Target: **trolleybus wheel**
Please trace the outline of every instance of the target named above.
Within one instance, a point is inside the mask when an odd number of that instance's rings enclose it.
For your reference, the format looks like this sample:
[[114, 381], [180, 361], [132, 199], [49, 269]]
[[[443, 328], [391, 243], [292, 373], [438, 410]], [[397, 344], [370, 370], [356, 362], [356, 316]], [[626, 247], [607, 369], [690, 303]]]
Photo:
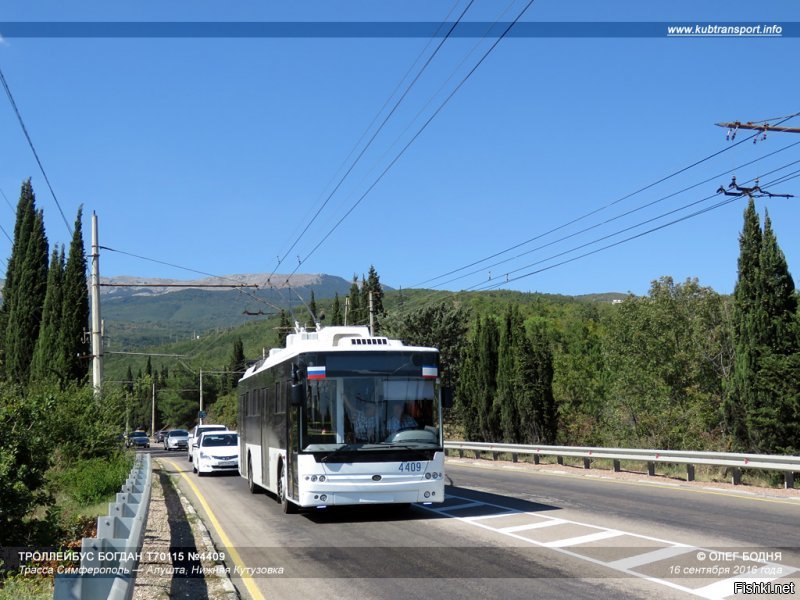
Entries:
[[248, 459], [247, 466], [248, 474], [247, 478], [249, 490], [251, 494], [256, 494], [260, 491], [258, 485], [254, 484], [252, 472], [252, 467], [250, 455], [248, 455]]
[[283, 465], [279, 466], [278, 485], [278, 492], [277, 497], [279, 502], [282, 506], [283, 513], [290, 514], [297, 512], [297, 506], [288, 499], [286, 491], [286, 474]]

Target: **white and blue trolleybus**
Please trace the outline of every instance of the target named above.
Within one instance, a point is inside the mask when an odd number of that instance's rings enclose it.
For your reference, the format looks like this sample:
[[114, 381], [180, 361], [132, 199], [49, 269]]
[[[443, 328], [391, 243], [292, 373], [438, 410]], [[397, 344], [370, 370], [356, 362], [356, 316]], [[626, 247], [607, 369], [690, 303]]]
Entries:
[[406, 346], [401, 341], [371, 335], [367, 327], [329, 326], [312, 333], [301, 330], [287, 336], [286, 347], [271, 349], [269, 355], [249, 368], [238, 383], [239, 472], [254, 493], [263, 488], [274, 493], [286, 513], [301, 507], [319, 507], [343, 505], [432, 503], [444, 501], [444, 460], [438, 351], [433, 348]]

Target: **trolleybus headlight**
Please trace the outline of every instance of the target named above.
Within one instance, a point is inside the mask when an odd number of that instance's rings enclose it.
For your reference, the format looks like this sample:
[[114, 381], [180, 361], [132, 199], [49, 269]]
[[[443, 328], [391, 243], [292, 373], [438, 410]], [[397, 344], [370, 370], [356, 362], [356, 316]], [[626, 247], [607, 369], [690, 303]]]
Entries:
[[327, 499], [327, 495], [324, 494], [320, 496], [320, 500], [323, 502], [325, 502]]
[[312, 474], [311, 479], [312, 482], [316, 482], [317, 480], [317, 476]]
[[430, 494], [431, 495], [429, 491], [425, 491], [424, 493], [424, 497], [426, 498], [430, 498]]
[[319, 482], [324, 482], [326, 481], [326, 477], [324, 475], [320, 475], [319, 478]]
[[431, 473], [427, 472], [425, 474], [425, 479], [430, 480], [432, 476], [431, 477]]

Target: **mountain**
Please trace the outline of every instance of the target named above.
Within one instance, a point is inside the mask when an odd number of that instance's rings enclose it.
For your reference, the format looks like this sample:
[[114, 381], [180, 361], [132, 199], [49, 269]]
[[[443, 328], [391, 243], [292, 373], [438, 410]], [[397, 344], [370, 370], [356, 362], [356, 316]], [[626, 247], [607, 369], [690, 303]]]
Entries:
[[[337, 292], [341, 298], [348, 294], [351, 282], [340, 277], [321, 274], [300, 274], [289, 277], [285, 275], [272, 275], [270, 287], [263, 288], [269, 274], [259, 274], [238, 274], [192, 280], [158, 279], [121, 276], [107, 278], [101, 277], [101, 312], [107, 344], [112, 348], [141, 348], [195, 337], [201, 333], [234, 327], [247, 322], [266, 318], [290, 307], [297, 320], [310, 322], [311, 318], [302, 302], [309, 302], [312, 289], [317, 300], [332, 298]], [[238, 285], [255, 285], [259, 288], [195, 287], [206, 285], [216, 286]]]

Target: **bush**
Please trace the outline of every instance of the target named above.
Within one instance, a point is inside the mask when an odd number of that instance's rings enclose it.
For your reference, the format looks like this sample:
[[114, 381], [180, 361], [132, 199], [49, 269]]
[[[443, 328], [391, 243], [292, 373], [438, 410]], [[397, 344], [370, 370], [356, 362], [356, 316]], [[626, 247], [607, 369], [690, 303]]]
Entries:
[[65, 493], [80, 507], [85, 507], [100, 502], [119, 491], [131, 471], [133, 461], [131, 454], [122, 451], [118, 451], [107, 458], [94, 458], [79, 460], [71, 466], [58, 473], [53, 474], [52, 479], [53, 485]]

